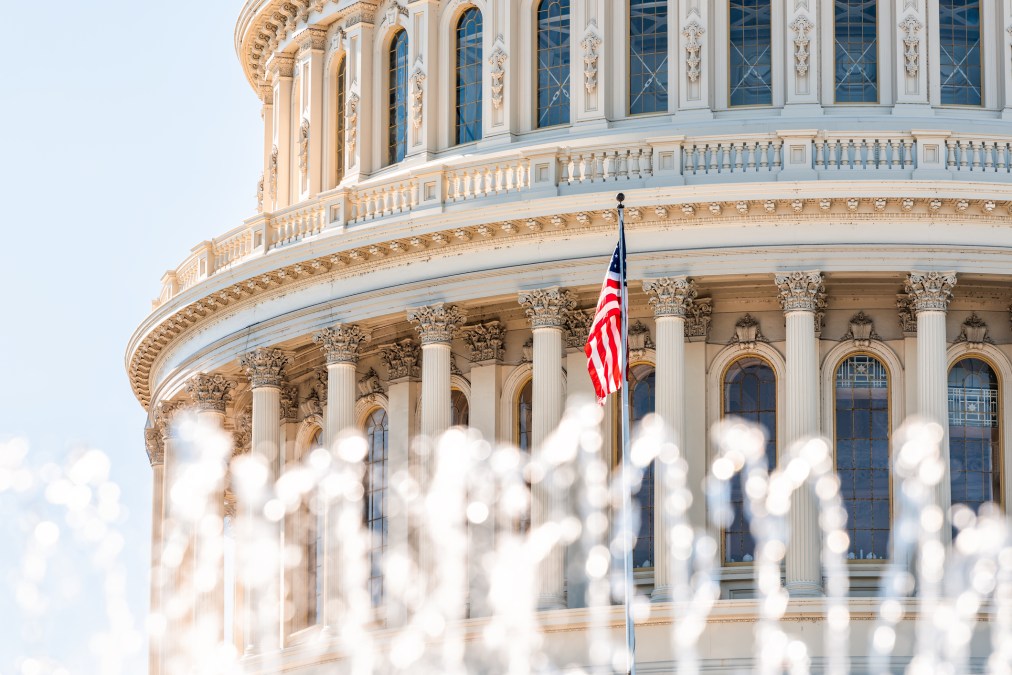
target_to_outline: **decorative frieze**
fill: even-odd
[[[956,272],[948,272],[928,271],[930,272],[910,272],[905,282],[905,290],[911,300],[914,312],[929,311],[946,311],[952,293],[952,289],[956,283]]]
[[[685,337],[690,342],[704,342],[707,340],[711,323],[712,313],[712,298],[696,298],[691,305],[685,323]]]
[[[598,65],[600,56],[598,51],[602,43],[602,37],[598,34],[596,21],[592,20],[588,26],[584,37],[580,44],[583,50],[584,72],[584,83],[587,94],[592,94],[596,91],[598,84]]]
[[[737,345],[740,349],[747,350],[755,349],[758,342],[769,343],[769,341],[761,332],[759,322],[748,313],[736,322],[733,336],[728,344],[731,345]]]
[[[501,361],[503,357],[506,328],[498,320],[466,327],[462,332],[462,337],[470,352],[470,358],[472,362]]]
[[[259,348],[240,356],[240,366],[246,373],[254,389],[261,387],[280,387],[283,381],[285,369],[291,359],[279,349]]]
[[[977,349],[982,348],[984,344],[994,344],[994,340],[988,335],[988,328],[986,322],[982,319],[974,312],[963,322],[960,335],[953,341],[957,343],[967,343],[970,348]]]
[[[388,381],[406,378],[416,378],[420,376],[420,344],[409,338],[395,343],[384,345],[380,347],[381,360],[388,371]]]
[[[816,312],[826,307],[825,292],[822,274],[818,271],[797,271],[789,273],[775,274],[775,282],[779,291],[779,300],[785,312],[802,311]]]
[[[219,374],[198,374],[187,382],[185,388],[195,404],[198,410],[212,411],[221,413],[225,413],[226,405],[231,397],[230,393],[236,384],[223,375]]]
[[[409,322],[416,323],[416,329],[420,335],[422,345],[441,343],[449,343],[459,328],[466,320],[466,312],[455,305],[445,305],[443,302],[428,306],[412,308],[407,310],[407,318]]]
[[[643,290],[650,295],[648,302],[657,317],[666,316],[687,317],[697,296],[697,290],[693,281],[684,276],[678,276],[647,280],[643,282]]]
[[[874,324],[872,319],[861,310],[850,319],[848,332],[843,335],[841,340],[851,340],[856,347],[869,347],[871,340],[879,340],[882,338],[874,331]]]
[[[525,312],[531,321],[532,328],[560,328],[564,326],[567,315],[576,307],[576,298],[571,292],[562,290],[558,287],[546,288],[520,292],[518,296],[519,303],[525,308]]]
[[[341,324],[325,329],[313,336],[314,342],[320,345],[325,355],[328,364],[345,363],[357,363],[360,345],[369,339],[369,334],[358,326],[353,324]]]

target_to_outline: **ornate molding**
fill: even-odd
[[[694,282],[686,276],[676,276],[643,281],[643,290],[650,295],[648,303],[653,309],[655,317],[667,316],[684,318],[688,316],[698,293]]]
[[[417,324],[416,329],[420,336],[422,345],[445,343],[449,343],[459,328],[466,320],[466,312],[457,306],[439,303],[428,306],[407,309],[407,318],[409,322]]]
[[[565,343],[568,348],[583,349],[588,341],[590,328],[592,324],[594,308],[588,309],[574,309],[567,314],[564,320]]]
[[[789,273],[775,274],[775,282],[779,290],[779,300],[785,312],[801,311],[816,312],[826,309],[825,290],[822,273],[818,271],[797,271]]]
[[[506,64],[508,57],[501,38],[497,38],[495,46],[489,58],[491,82],[492,102],[495,109],[501,108],[504,98],[504,93],[506,69]]]
[[[304,118],[299,128],[299,142],[298,151],[299,169],[301,178],[305,180],[308,174],[309,164],[309,151],[310,131],[311,127],[308,119]]]
[[[630,360],[635,360],[642,359],[648,349],[653,349],[655,345],[652,339],[649,328],[638,319],[628,328],[628,342],[629,356]]]
[[[587,94],[593,94],[598,86],[598,75],[600,55],[598,51],[602,44],[602,39],[597,30],[597,24],[595,20],[591,20],[587,27],[584,37],[580,44],[583,50],[584,74],[584,83]]]
[[[684,46],[686,59],[686,68],[687,76],[690,82],[694,83],[699,80],[701,69],[701,39],[706,30],[696,21],[692,19],[681,32],[686,41]]]
[[[946,311],[952,293],[952,289],[956,283],[956,272],[945,272],[929,271],[927,272],[910,272],[905,282],[905,290],[910,298],[913,311],[917,313],[924,311]]]
[[[256,195],[257,211],[258,214],[263,213],[264,207],[264,198],[265,178],[264,174],[261,174],[257,183]]]
[[[916,336],[917,326],[916,313],[914,312],[913,305],[911,298],[904,293],[896,295],[896,303],[898,315],[898,319],[903,333],[905,337],[912,337]]]
[[[907,15],[898,25],[899,30],[903,33],[904,54],[905,68],[907,75],[911,77],[916,77],[919,69],[919,49],[920,41],[919,34],[924,25],[913,15]]]
[[[338,324],[333,327],[324,329],[313,336],[313,341],[320,346],[325,355],[327,364],[348,363],[354,364],[358,362],[360,345],[369,339],[370,335],[355,324]]]
[[[795,69],[798,77],[805,77],[809,71],[810,45],[810,41],[809,34],[815,26],[805,14],[798,14],[789,27],[795,33],[794,42],[794,49]]]
[[[283,422],[294,422],[298,421],[299,404],[298,391],[295,386],[282,386],[280,396],[280,420]]]
[[[351,165],[355,164],[355,151],[357,140],[358,124],[358,109],[360,101],[360,97],[356,91],[350,89],[346,103],[346,141]],[[352,89],[357,85],[354,82]]]
[[[994,344],[994,340],[988,335],[988,328],[986,322],[982,319],[974,312],[963,322],[960,334],[954,341],[956,343],[967,343],[970,348],[977,349],[982,348],[984,344]]]
[[[186,392],[190,395],[198,410],[214,411],[224,414],[227,404],[231,398],[230,392],[236,384],[221,374],[207,374],[201,373],[188,380],[185,386]]]
[[[474,362],[501,361],[503,357],[506,328],[498,320],[465,327],[460,334],[470,351],[470,360]]]
[[[712,298],[696,298],[692,304],[689,310],[685,325],[685,337],[690,342],[704,342],[707,340],[711,323],[712,307]]]
[[[412,125],[416,130],[421,128],[423,123],[424,95],[424,83],[426,79],[426,75],[423,68],[422,57],[419,55],[410,78]]]
[[[408,338],[398,342],[380,346],[380,359],[388,371],[388,382],[405,378],[416,378],[420,376],[420,348],[418,343]]]
[[[277,193],[278,166],[279,164],[279,150],[277,145],[274,145],[269,159],[269,178],[270,196],[272,200],[276,199]]]
[[[371,368],[357,381],[357,387],[360,398],[371,395],[384,392],[379,375],[375,369]]]
[[[177,401],[164,401],[159,404],[154,412],[154,428],[163,441],[173,433],[173,425],[177,415],[186,410],[186,406],[182,403]]]
[[[237,412],[234,420],[233,429],[233,448],[235,454],[241,454],[249,452],[251,448],[252,436],[252,406],[250,405],[241,411]]]
[[[252,388],[269,387],[281,387],[284,377],[284,372],[291,358],[279,349],[259,348],[240,356],[240,366],[245,372],[251,383]]]
[[[533,359],[533,336],[530,336],[524,343],[521,348],[521,356],[520,363],[531,363]]]
[[[733,336],[728,343],[730,345],[736,345],[741,349],[755,349],[757,342],[769,343],[768,339],[762,335],[758,321],[748,313],[736,322]]]
[[[152,467],[164,465],[164,443],[162,434],[157,428],[151,427],[145,429],[145,447],[149,462]]]
[[[571,292],[562,290],[558,286],[549,288],[521,291],[518,295],[518,301],[524,308],[533,329],[544,328],[562,328],[565,324],[567,316],[576,306],[576,298]]]
[[[841,337],[841,341],[852,340],[856,347],[868,347],[872,340],[881,340],[881,337],[875,332],[873,320],[862,311],[860,311],[850,319],[848,332]]]

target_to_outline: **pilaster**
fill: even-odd
[[[304,161],[305,182],[307,191],[306,198],[313,198],[324,189],[324,147],[323,143],[325,123],[324,113],[325,71],[325,53],[327,29],[319,26],[310,26],[304,31],[302,39],[299,44],[299,62],[308,65],[308,71],[303,86],[306,104],[303,110],[302,120],[308,121],[308,135]]]
[[[710,15],[711,3],[695,0],[678,0],[677,24],[673,21],[669,21],[669,27],[678,26],[677,34],[672,30],[669,39],[677,44],[676,57],[670,63],[669,68],[675,68],[678,85],[678,111],[691,111],[701,117],[713,117],[710,108],[710,88],[712,60],[711,42],[716,39],[711,33]],[[719,39],[713,44],[721,43]]]
[[[345,28],[347,49],[345,123],[345,143],[346,153],[345,176],[348,181],[353,182],[374,170],[371,151],[374,131],[370,122],[370,111],[375,102],[373,91],[374,69],[374,28],[372,14],[364,11],[355,23],[349,21]],[[378,128],[374,133],[382,133]]]
[[[788,39],[784,41],[785,59],[787,66],[787,74],[785,92],[785,114],[793,108],[800,108],[806,111],[819,108],[820,43],[819,7],[806,2],[791,0],[787,0],[784,15],[787,23],[786,32]]]
[[[270,187],[273,204],[272,210],[277,210],[289,206],[292,202],[291,186],[292,182],[292,168],[291,164],[292,150],[291,140],[293,135],[292,104],[292,89],[294,62],[294,57],[283,54],[274,54],[271,64],[273,95],[273,109],[274,117],[271,159]]]
[[[893,41],[895,57],[893,61],[895,65],[894,78],[896,85],[896,101],[897,105],[910,104],[919,104],[925,106],[929,104],[928,79],[928,26],[926,6],[926,0],[893,0],[894,37]]]

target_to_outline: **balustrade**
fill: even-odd
[[[908,134],[901,136],[875,136],[839,135],[833,134],[815,139],[814,161],[816,170],[834,171],[853,170],[910,170],[914,168],[915,160],[915,142],[912,136]]]

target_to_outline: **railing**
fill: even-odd
[[[608,145],[592,138],[563,148],[539,146],[474,157],[439,164],[431,163],[390,175],[366,179],[347,189],[332,190],[311,201],[251,219],[221,237],[198,246],[181,266],[165,276],[156,306],[196,284],[243,261],[324,233],[328,228],[353,226],[424,209],[446,209],[458,204],[492,200],[536,191],[540,194],[567,194],[596,184],[623,182],[679,185],[684,182],[699,184],[727,179],[736,181],[805,180],[838,176],[843,179],[859,176],[889,178],[944,177],[980,180],[991,174],[991,180],[1012,181],[1012,137],[982,137],[944,131],[877,132],[870,133],[789,131],[728,136],[670,137],[644,143],[621,135]]]

